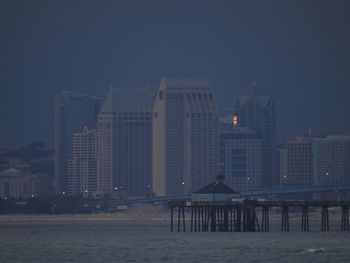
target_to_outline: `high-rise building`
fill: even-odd
[[[287,176],[283,178],[282,185],[287,186],[309,186],[313,184],[312,159],[312,139],[307,137],[298,137],[294,140],[289,140],[287,143]]]
[[[278,173],[276,173],[276,113],[275,104],[271,97],[266,92],[259,88],[258,88],[254,82],[252,86],[247,93],[237,98],[236,102],[234,115],[236,126],[247,127],[251,128],[261,133],[263,144],[263,167],[262,184],[268,188],[279,185]]]
[[[261,188],[262,164],[262,142],[261,135],[254,130],[244,127],[235,127],[230,131],[220,132],[220,173],[225,176],[225,180],[226,184],[236,190],[244,190]]]
[[[73,149],[72,158],[69,162],[68,169],[68,194],[83,194],[84,196],[88,196],[92,194],[96,190],[97,170],[97,133],[96,129],[90,129],[85,127],[83,133],[75,133],[73,136]]]
[[[327,136],[323,138],[315,138],[313,141],[312,151],[313,153],[313,178],[316,185],[350,185],[350,136]]]
[[[100,101],[99,98],[87,95],[70,92],[64,92],[60,95],[55,95],[54,104],[54,137],[55,159],[55,192],[60,193],[67,192],[68,188],[68,160],[72,158],[72,150],[73,134],[82,130],[86,126],[96,123],[98,114]]]
[[[151,194],[152,151],[152,111],[154,90],[146,88],[133,89],[119,88],[111,89],[102,107],[98,117],[98,174],[97,187],[100,195],[121,195],[139,196]]]
[[[218,162],[218,112],[216,104],[211,88],[210,82],[206,79],[175,79],[163,78],[160,84],[160,88],[156,94],[153,112],[153,191],[158,196],[182,194],[187,193],[191,193],[210,183],[219,171]]]

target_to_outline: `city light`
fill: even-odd
[[[237,115],[233,115],[232,120],[232,122],[235,128],[236,127],[238,126],[238,116]]]

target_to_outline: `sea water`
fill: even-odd
[[[182,263],[201,262],[336,262],[350,262],[350,233],[337,231],[331,232],[321,232],[317,231],[305,232],[284,232],[274,231],[265,233],[259,232],[234,232],[228,233],[218,232],[214,233],[206,232],[175,232],[171,233],[168,225],[164,223],[160,224],[155,223],[129,221],[103,222],[73,222],[19,223],[0,223],[0,262],[53,262],[178,262]]]

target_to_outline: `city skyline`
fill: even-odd
[[[3,196],[29,196],[31,192],[25,191],[28,178],[32,178],[34,187],[32,192],[39,196],[49,193],[53,195],[76,195],[91,198],[119,198],[161,196],[189,194],[212,182],[213,178],[219,174],[227,179],[227,185],[237,190],[270,189],[274,188],[315,186],[347,184],[349,180],[350,136],[329,134],[314,135],[310,127],[302,137],[297,136],[281,145],[276,144],[276,121],[275,116],[278,111],[274,101],[266,91],[253,82],[251,87],[237,97],[234,112],[220,119],[215,96],[212,92],[210,80],[201,78],[161,78],[158,90],[151,88],[125,89],[111,87],[100,109],[100,98],[89,95],[66,91],[54,97],[55,121],[55,152],[45,150],[45,144],[41,142],[34,142],[28,147],[13,153],[2,150],[0,190]],[[28,173],[21,175],[18,171],[26,166]],[[34,168],[38,161],[40,169]],[[54,164],[49,164],[52,157]],[[40,160],[43,153],[45,158]]]
[[[57,0],[0,0],[0,262],[201,262],[344,262],[349,260],[350,204],[350,0]]]
[[[136,196],[189,194],[209,183],[219,173],[225,177],[229,186],[239,190],[294,186],[306,186],[324,184],[325,180],[337,184],[331,176],[337,174],[337,180],[348,180],[348,163],[349,159],[348,136],[313,135],[312,129],[308,128],[306,136],[287,141],[282,145],[276,146],[276,107],[273,100],[266,91],[254,84],[236,99],[235,111],[224,118],[219,118],[217,104],[208,79],[191,78],[161,78],[159,90],[150,88],[127,89],[111,88],[98,114],[98,119],[91,123],[92,127],[96,127],[94,138],[96,144],[84,142],[86,126],[83,133],[76,133],[69,135],[67,128],[71,120],[81,117],[74,125],[78,128],[88,124],[85,120],[91,118],[91,105],[95,109],[96,98],[88,95],[68,92],[56,96],[56,112],[66,112],[65,117],[56,119],[58,131],[67,131],[63,134],[66,139],[56,146],[56,171],[63,170],[63,162],[68,166],[67,173],[56,174],[54,182],[63,176],[68,183],[67,193],[84,195],[97,198],[109,197],[116,198]],[[91,178],[95,185],[94,189],[86,187],[87,178]],[[319,142],[324,142],[330,147],[317,149]],[[336,144],[330,145],[328,138],[337,138]],[[73,159],[59,157],[63,153],[67,156],[72,154]],[[325,169],[330,176],[324,178]],[[73,149],[68,148],[73,141]],[[57,101],[65,102],[60,106]],[[329,156],[326,161],[325,154]]]
[[[326,123],[324,126],[318,127],[320,129],[315,129],[314,127],[305,125],[298,130],[294,133],[286,134],[281,134],[279,122],[281,118],[280,113],[276,113],[276,130],[277,128],[276,137],[276,145],[285,144],[289,140],[293,139],[297,136],[304,134],[306,134],[308,130],[312,131],[314,135],[321,136],[326,135],[324,134],[338,135],[340,136],[349,134],[350,130],[346,129],[331,129]],[[54,133],[54,118],[51,118],[49,125],[52,130],[52,134],[47,134],[42,137],[33,137],[27,141],[22,144],[18,144],[10,145],[7,143],[3,143],[0,148],[9,149],[13,150],[22,148],[27,146],[34,142],[40,142],[44,143],[48,149],[54,149],[54,140],[55,142]],[[218,104],[219,116],[220,118],[224,118],[235,115],[235,106],[237,106],[237,99],[248,90],[257,85],[261,89],[261,85],[254,80],[253,80],[248,83],[247,87],[244,88],[240,94],[236,94],[231,101],[232,103],[226,107],[221,107]],[[73,89],[65,89],[61,91],[62,94],[66,93],[79,94],[85,96],[92,96],[99,99],[102,98],[106,98],[108,95],[108,91],[105,96],[99,97],[94,94],[89,94],[85,92],[78,92]],[[128,87],[130,88],[120,87],[115,87],[112,89],[128,90],[147,89],[151,89],[155,90],[157,89],[156,85],[143,85],[145,86]],[[106,89],[109,90],[113,87],[113,83],[110,83]],[[43,139],[46,137],[52,137],[48,140]],[[184,78],[193,78],[193,76],[187,76]],[[266,93],[270,95],[272,99],[274,98],[272,94]],[[53,97],[59,94],[60,93],[54,93]],[[215,90],[213,90],[213,94],[216,94]],[[275,103],[280,106],[279,102]],[[263,90],[266,91],[265,87]]]
[[[331,1],[291,1],[283,3],[276,1],[223,1],[219,4],[209,1],[153,1],[139,2],[136,10],[134,4],[125,1],[106,1],[99,3],[92,1],[56,2],[38,1],[32,2],[2,1],[0,5],[1,29],[0,54],[2,58],[0,62],[0,119],[7,125],[0,130],[0,145],[4,147],[17,148],[39,140],[44,141],[49,147],[53,147],[53,112],[51,98],[66,89],[105,98],[111,82],[116,87],[125,88],[132,87],[157,86],[160,78],[164,76],[189,77],[205,77],[210,79],[221,113],[233,107],[234,99],[255,81],[273,97],[279,109],[277,118],[279,141],[283,141],[311,127],[316,134],[326,131],[333,134],[350,133],[350,123],[346,121],[350,107],[347,101],[349,95],[349,73],[350,19],[348,15],[349,1],[337,1],[336,5]],[[27,133],[21,133],[24,127]]]

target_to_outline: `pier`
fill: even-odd
[[[170,228],[171,232],[184,232],[188,231],[193,232],[239,232],[243,231],[256,232],[266,232],[270,231],[270,220],[269,211],[272,209],[279,209],[281,218],[280,225],[281,232],[289,232],[291,228],[289,220],[291,207],[296,215],[300,210],[300,230],[306,232],[310,231],[310,227],[309,212],[311,208],[319,208],[321,211],[320,230],[325,232],[330,231],[329,218],[329,208],[340,208],[341,214],[338,230],[345,231],[349,231],[349,213],[350,201],[281,201],[269,200],[245,199],[244,200],[226,201],[217,202],[195,201],[170,201],[170,208],[171,217]]]

